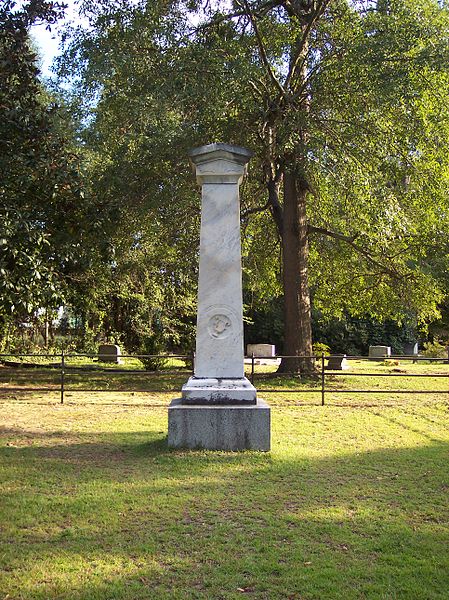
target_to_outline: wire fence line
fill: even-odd
[[[280,355],[268,358],[252,356],[246,357],[245,362],[250,371],[247,375],[253,384],[262,383],[256,387],[259,394],[320,394],[322,407],[326,404],[326,394],[441,394],[449,397],[449,368],[447,373],[371,372],[333,369],[326,366],[326,360],[343,357],[341,354],[328,356],[327,355],[292,356]],[[5,385],[0,381],[0,392],[6,393],[17,392],[59,392],[60,401],[63,405],[66,393],[104,392],[113,393],[127,392],[150,393],[165,393],[180,394],[180,382],[173,382],[172,387],[161,385],[157,378],[188,375],[192,372],[195,359],[194,355],[184,355],[162,354],[158,355],[142,354],[121,354],[120,359],[172,361],[172,368],[168,367],[154,370],[130,368],[119,368],[99,358],[99,354],[75,353],[62,353],[0,353],[0,362],[9,374],[14,370],[33,369],[58,373],[58,380],[49,386]],[[344,377],[409,378],[446,379],[448,383],[445,390],[439,389],[362,389],[334,387],[329,386],[329,381]],[[147,388],[136,388],[131,385],[124,387],[102,387],[76,388],[67,385],[67,376],[84,374],[87,380],[89,375],[100,374],[106,378],[118,375],[139,375],[154,384]],[[302,386],[292,386],[292,379],[289,380],[289,387],[263,387],[263,382],[269,379],[286,377],[297,378],[297,372],[258,372],[258,365],[275,366],[284,359],[310,361],[314,366],[313,372],[297,380]],[[393,355],[382,357],[352,356],[344,356],[345,361],[369,361],[373,363],[386,362],[393,365],[397,361],[402,361],[449,364],[449,352],[448,357],[432,358],[419,355]],[[72,364],[81,359],[90,359],[102,364]],[[39,362],[43,359],[51,359],[48,363]],[[305,382],[310,383],[309,387],[302,387]],[[34,358],[37,362],[29,362]],[[183,368],[181,362],[186,363]]]

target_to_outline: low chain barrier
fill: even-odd
[[[104,389],[100,388],[78,389],[68,387],[66,380],[68,375],[73,374],[87,373],[92,374],[100,372],[104,374],[113,374],[142,375],[149,378],[156,375],[169,375],[170,371],[166,369],[150,371],[143,368],[137,369],[126,369],[115,367],[105,366],[107,361],[102,361],[98,358],[98,354],[74,353],[66,353],[62,351],[60,354],[40,353],[6,354],[0,354],[0,363],[7,367],[22,369],[56,369],[59,373],[59,387],[29,387],[24,386],[16,387],[0,387],[0,392],[29,392],[33,391],[46,392],[54,392],[59,388],[60,396],[60,403],[63,404],[66,393],[83,392],[127,392],[136,390],[119,388],[115,389],[108,387]],[[194,356],[168,354],[164,355],[136,354],[131,355],[120,354],[119,359],[137,359],[147,361],[171,361],[180,360],[193,366]],[[101,362],[103,366],[93,365],[78,366],[69,364],[70,359],[81,359],[90,359],[94,361]],[[162,389],[160,387],[153,389],[139,389],[138,392],[157,393],[161,392],[174,393],[179,393],[179,388],[166,388]],[[18,359],[48,359],[58,362],[43,363],[37,362],[25,362]],[[191,369],[183,369],[183,373],[190,374]]]
[[[314,387],[286,388],[257,386],[258,394],[307,394],[312,393],[321,395],[321,406],[325,405],[326,394],[444,394],[449,396],[449,373],[418,373],[400,372],[376,373],[333,369],[326,366],[325,361],[332,358],[342,358],[342,355],[332,355],[328,356],[322,355],[302,356],[278,356],[267,358],[253,356],[245,358],[245,363],[250,367],[249,380],[254,384],[259,377],[267,376],[271,378],[280,377],[297,376],[297,372],[283,372],[257,373],[256,367],[260,364],[275,366],[285,359],[292,361],[307,361],[314,364],[314,371],[298,381],[314,380],[319,384]],[[160,355],[120,355],[120,359],[137,359],[145,361],[184,361],[186,367],[182,368],[178,365],[176,371],[161,369],[152,371],[144,369],[127,369],[108,366],[90,365],[77,366],[69,363],[75,359],[89,359],[100,362],[97,354],[78,354],[61,352],[60,354],[40,353],[16,354],[0,354],[0,363],[7,367],[21,369],[53,369],[59,372],[58,385],[51,387],[10,386],[0,387],[0,392],[6,392],[59,391],[60,403],[64,404],[64,397],[67,392],[116,392],[167,393],[180,394],[180,387],[159,387],[144,389],[102,388],[80,389],[67,387],[67,375],[89,373],[140,375],[150,378],[157,376],[174,374],[189,376],[193,369],[195,355],[174,355],[170,354]],[[331,387],[326,385],[329,378],[356,377],[368,377],[448,379],[447,390],[379,389],[359,389]],[[447,358],[433,358],[417,355],[393,355],[384,357],[348,356],[344,357],[347,362],[358,360],[377,362],[388,361],[404,361],[449,364],[449,352]],[[51,359],[51,363],[29,362],[30,357],[38,360]]]
[[[377,362],[406,360],[415,363],[424,362],[449,364],[449,350],[448,356],[443,358],[433,358],[416,355],[392,355],[381,357],[331,355],[278,356],[273,359],[251,356],[251,381],[254,385],[256,372],[255,367],[256,361],[281,361],[285,359],[308,361],[313,360],[319,363],[319,370],[314,373],[320,377],[320,388],[301,388],[297,393],[321,393],[321,405],[325,406],[325,397],[326,393],[339,394],[358,394],[362,393],[373,394],[444,394],[449,396],[449,368],[447,373],[374,373],[358,372],[332,369],[325,366],[325,360],[333,358],[343,358],[347,361],[359,360]],[[326,377],[348,377],[358,376],[367,377],[373,377],[438,378],[444,378],[448,380],[448,390],[377,389],[352,389],[326,388]],[[292,391],[287,389],[262,388],[257,386],[258,393],[264,394],[269,393],[287,393]],[[275,376],[289,375],[287,373],[280,373]]]

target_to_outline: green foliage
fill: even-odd
[[[345,316],[402,322],[412,315],[421,323],[437,318],[439,305],[449,291],[446,232],[449,226],[448,186],[449,172],[449,86],[447,37],[449,22],[447,6],[430,0],[418,4],[405,0],[382,3],[316,2],[314,15],[296,14],[299,3],[254,1],[234,6],[222,3],[180,1],[168,3],[82,2],[90,28],[76,31],[60,66],[62,74],[75,76],[73,91],[90,117],[81,133],[89,155],[89,173],[97,198],[115,214],[111,238],[117,270],[108,264],[103,273],[91,272],[91,281],[102,282],[85,307],[86,318],[95,320],[114,313],[110,300],[126,306],[128,290],[167,316],[167,345],[184,336],[179,313],[193,305],[198,224],[198,196],[185,158],[189,147],[213,141],[228,141],[255,149],[248,180],[243,190],[244,278],[249,320],[257,307],[263,311],[269,300],[280,296],[279,237],[273,220],[275,205],[267,201],[267,186],[288,167],[307,184],[307,206],[311,247],[309,275],[313,305],[328,320]],[[143,240],[144,254],[158,265],[142,287],[124,274],[131,261],[125,240]],[[135,330],[144,335],[138,311],[121,313],[135,316]],[[172,248],[179,248],[175,270],[171,271]],[[139,256],[139,272],[151,263]],[[302,46],[303,53],[296,63],[290,60]],[[297,64],[291,78],[286,74],[291,64]],[[282,189],[277,190],[282,212]],[[257,337],[267,337],[261,326]],[[164,260],[171,266],[166,277]]]
[[[87,102],[84,106],[87,124],[79,133],[88,152],[88,175],[95,198],[109,213],[109,256],[102,264],[98,262],[80,278],[84,293],[73,299],[74,309],[90,327],[96,330],[99,338],[109,337],[112,331],[120,331],[124,345],[128,352],[158,353],[170,350],[189,352],[193,347],[199,223],[199,197],[186,158],[188,144],[179,108],[166,91],[173,83],[164,67],[174,61],[174,44],[185,29],[185,23],[173,4],[173,15],[167,16],[162,2],[134,8],[115,2],[98,4],[84,3],[84,9],[93,26],[92,33],[77,31],[71,50],[72,60],[60,64],[62,71],[80,69],[84,77],[81,88],[73,87]],[[95,108],[92,114],[92,96],[95,96]]]
[[[68,295],[68,285],[76,286],[77,275],[89,260],[90,250],[100,236],[97,208],[88,200],[83,187],[79,158],[76,153],[61,111],[40,82],[36,55],[31,46],[29,35],[29,26],[38,21],[53,24],[62,14],[60,4],[38,0],[24,3],[19,10],[11,1],[4,2],[0,10],[0,167],[0,321],[4,326],[17,325],[35,317],[37,309],[43,307],[50,309],[58,307]]]
[[[346,315],[340,319],[325,321],[320,313],[314,313],[314,331],[316,338],[329,345],[333,353],[342,353],[355,356],[361,355],[367,356],[370,345],[386,345],[391,346],[393,354],[404,354],[404,345],[418,339],[418,333],[415,326],[407,323],[400,325],[392,321],[378,322],[365,316],[365,318],[356,318]]]
[[[320,342],[315,342],[312,347],[313,349],[313,354],[317,355],[318,356],[323,354],[328,357],[331,353],[331,349],[327,344]]]
[[[437,338],[432,341],[427,342],[424,344],[424,348],[421,353],[425,356],[431,358],[444,358],[448,356],[448,344],[444,342]]]
[[[277,354],[282,354],[283,350],[283,331],[282,298],[277,297],[265,302],[261,302],[257,297],[252,300],[252,305],[247,306],[246,312],[248,317],[247,321],[244,326],[245,344],[266,343],[275,345]]]
[[[153,334],[151,337],[144,338],[140,340],[140,345],[138,349],[138,354],[142,355],[146,354],[151,356],[145,357],[141,357],[140,359],[146,370],[155,371],[162,369],[168,364],[168,360],[162,356],[166,351],[166,348],[163,339]]]

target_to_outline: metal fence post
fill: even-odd
[[[322,353],[321,358],[321,405],[324,406],[325,404],[325,380],[324,359],[324,353]]]
[[[65,374],[65,361],[64,350],[62,350],[61,355],[61,390],[60,403],[63,404],[64,402],[64,394]]]
[[[251,358],[251,384],[254,384],[254,376],[255,364],[254,357],[254,353],[253,351]]]
[[[446,347],[447,355],[447,360],[445,361],[448,365],[449,363],[449,343]],[[448,375],[448,395],[449,393],[449,373]]]

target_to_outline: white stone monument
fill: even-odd
[[[182,398],[173,400],[169,408],[169,423],[168,442],[170,447],[204,448],[226,450],[270,450],[270,409],[263,400],[257,399],[256,390],[244,375],[244,361],[239,186],[246,171],[246,165],[252,154],[248,150],[217,142],[190,151],[190,158],[195,168],[197,179],[202,188],[202,207],[195,370],[193,375],[182,388]]]
[[[276,352],[275,345],[267,344],[247,344],[247,357],[252,357],[253,356],[257,358],[276,358]]]
[[[391,355],[391,347],[387,346],[375,345],[377,346],[369,346],[369,358],[374,359],[380,359],[389,358]]]

